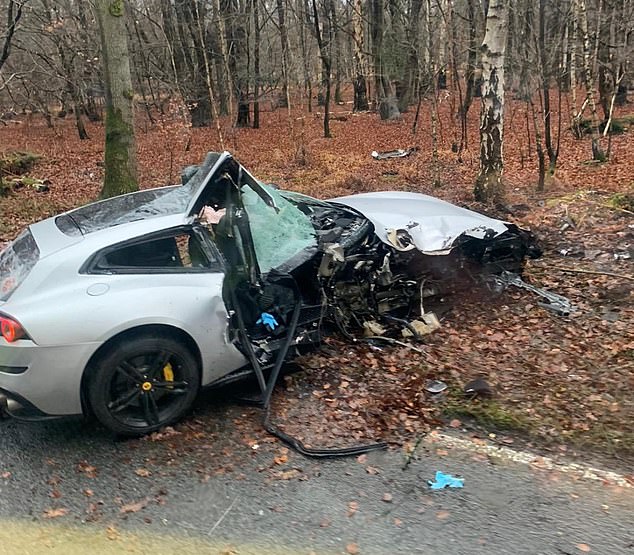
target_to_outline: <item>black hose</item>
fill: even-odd
[[[348,456],[357,456],[371,451],[387,449],[387,443],[383,442],[360,446],[356,446],[344,448],[324,449],[317,449],[306,447],[302,441],[281,431],[279,428],[271,424],[269,420],[270,416],[270,405],[265,408],[264,428],[267,432],[278,438],[304,456],[314,458],[330,458]]]

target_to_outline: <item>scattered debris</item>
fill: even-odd
[[[441,326],[439,319],[433,312],[422,314],[422,320],[414,320],[410,323],[411,329],[409,326],[402,329],[402,336],[405,338],[414,337],[415,335],[411,328],[415,331],[418,336],[427,335],[440,328]]]
[[[372,151],[371,156],[376,160],[382,160],[394,158],[402,158],[407,157],[416,152],[419,149],[416,147],[411,147],[407,149],[399,149],[388,151],[379,152],[377,151]]]
[[[17,190],[26,187],[31,187],[37,192],[48,192],[50,189],[51,181],[47,179],[39,179],[26,176],[10,178],[5,180],[5,186]]]
[[[470,396],[472,399],[478,397],[493,397],[493,390],[489,384],[481,377],[479,377],[465,384],[464,391],[465,395]]]
[[[464,488],[464,479],[460,478],[456,478],[449,474],[445,474],[441,471],[437,471],[435,475],[435,480],[429,480],[428,483],[431,489],[438,490],[436,489],[453,488]]]
[[[518,275],[508,271],[504,271],[499,274],[490,276],[490,281],[493,282],[495,289],[501,292],[511,285],[523,289],[527,290],[547,300],[549,302],[539,302],[538,305],[544,308],[552,311],[561,316],[566,316],[575,311],[576,309],[567,298],[527,283]]]
[[[425,386],[425,391],[434,394],[438,394],[446,390],[448,386],[445,382],[438,380],[433,380],[428,382]]]
[[[374,336],[382,336],[387,332],[386,328],[374,320],[368,320],[363,323],[364,332],[364,336],[368,338]]]

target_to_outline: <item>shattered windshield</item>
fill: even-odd
[[[38,261],[40,252],[38,247],[30,231],[27,229],[12,243],[3,251],[0,254],[0,301],[5,301],[22,282],[26,277]]]
[[[301,263],[297,258],[304,254],[312,257],[313,250],[317,245],[315,230],[309,218],[277,191],[272,188],[260,184],[273,199],[278,210],[268,206],[260,196],[248,186],[243,188],[242,200],[249,218],[249,222],[255,250],[260,270],[264,273],[282,266],[293,259]]]

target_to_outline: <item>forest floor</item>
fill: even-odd
[[[605,163],[590,162],[590,138],[575,140],[563,120],[557,169],[543,193],[536,192],[537,162],[532,142],[534,134],[524,103],[509,101],[506,120],[505,153],[506,208],[503,212],[473,202],[472,187],[478,169],[477,106],[472,107],[469,123],[470,147],[458,155],[451,146],[459,141],[459,126],[449,115],[455,107],[441,101],[437,164],[432,161],[429,106],[423,105],[417,135],[412,135],[413,112],[396,122],[380,122],[375,113],[351,114],[348,105],[335,107],[340,119],[331,121],[333,139],[323,139],[320,112],[294,118],[292,137],[286,110],[264,112],[260,130],[224,128],[224,146],[260,179],[322,198],[374,190],[402,190],[423,192],[512,221],[537,233],[545,255],[527,265],[526,279],[569,298],[578,310],[565,318],[541,308],[531,293],[511,289],[496,297],[477,291],[452,301],[452,309],[444,316],[441,329],[426,338],[420,354],[405,348],[377,348],[330,338],[321,350],[299,361],[307,371],[288,376],[273,401],[277,422],[312,446],[337,445],[377,439],[398,443],[409,441],[442,422],[508,443],[529,443],[556,452],[591,451],[618,458],[634,455],[634,430],[623,423],[634,422],[634,208],[630,203],[634,192],[634,129],[611,137],[611,159]],[[103,126],[89,123],[90,140],[79,141],[72,122],[57,120],[52,130],[38,117],[26,117],[0,128],[0,151],[27,150],[42,157],[29,175],[51,181],[50,190],[42,194],[25,187],[0,200],[0,243],[10,239],[26,224],[96,198],[103,178]],[[207,151],[222,149],[215,128],[191,129],[168,117],[153,126],[140,116],[137,127],[139,168],[143,188],[177,183],[182,166],[200,162]],[[492,400],[468,401],[460,394],[465,382],[483,376],[496,392]],[[413,146],[419,150],[407,159],[373,161],[370,152]],[[449,391],[439,403],[425,394],[423,385],[432,378],[447,382]],[[302,164],[296,159],[297,145],[304,145],[306,156]],[[628,105],[618,115],[634,112]]]

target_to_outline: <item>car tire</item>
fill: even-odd
[[[178,421],[191,408],[200,388],[200,372],[195,358],[185,345],[172,337],[164,335],[147,335],[121,339],[96,362],[89,377],[87,391],[87,398],[92,411],[101,424],[118,435],[139,436],[147,434]]]

